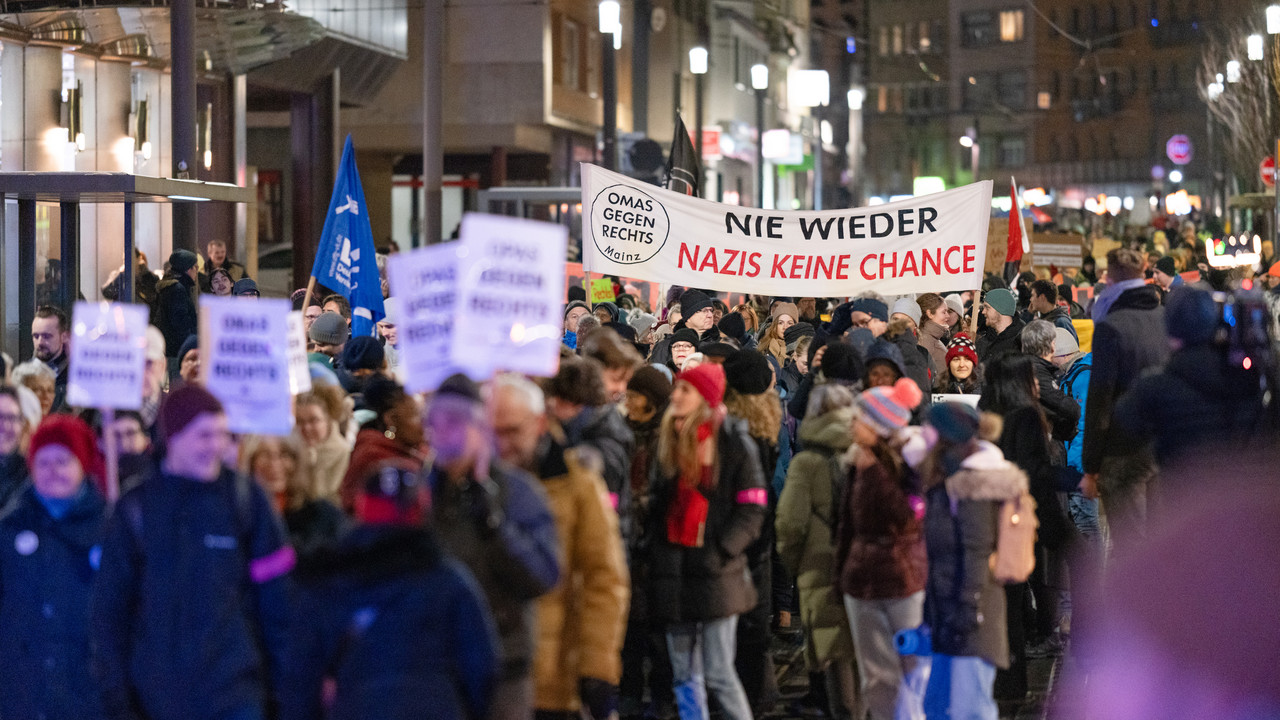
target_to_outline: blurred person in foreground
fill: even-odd
[[[490,720],[527,719],[533,716],[535,698],[532,674],[535,648],[535,600],[551,591],[561,579],[561,568],[555,522],[538,481],[527,473],[491,456],[491,424],[476,384],[461,374],[446,379],[432,398],[425,417],[435,461],[429,469],[433,523],[442,546],[471,570],[486,596],[495,621],[500,642],[499,669],[489,716]]]
[[[394,459],[370,468],[356,494],[356,525],[336,547],[322,551],[300,564],[296,574],[300,592],[291,628],[291,640],[281,699],[281,720],[377,718],[381,720],[465,720],[485,717],[498,671],[497,639],[483,593],[468,570],[442,550],[430,525],[430,492],[413,465]]]
[[[490,407],[498,453],[501,460],[531,473],[540,480],[555,520],[563,564],[560,582],[537,603],[537,647],[534,666],[536,715],[540,720],[577,719],[583,711],[596,720],[606,720],[617,708],[620,656],[628,608],[629,580],[615,513],[600,474],[602,464],[599,454],[588,446],[568,447],[558,428],[548,422],[542,391],[533,383],[516,375],[497,377],[491,388]]]

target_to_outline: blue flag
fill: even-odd
[[[352,141],[349,134],[346,141],[331,200],[325,221],[312,272],[317,282],[346,297],[352,309],[352,337],[373,336],[376,323],[385,316],[380,276],[377,268],[374,245],[365,198],[356,166]]]

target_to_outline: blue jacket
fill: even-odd
[[[295,576],[299,588],[281,694],[281,720],[378,718],[382,720],[460,720],[483,717],[497,672],[497,639],[483,594],[465,566],[444,557],[429,530],[367,525],[355,528],[333,549],[320,551],[300,564]],[[324,680],[332,677],[336,691],[328,716],[322,706]]]
[[[26,487],[0,520],[0,717],[54,720],[96,720],[104,717],[99,694],[91,676],[89,661],[89,608],[91,591],[100,554],[106,516],[104,499],[88,487],[60,519],[53,519],[31,487]]]
[[[157,720],[192,720],[263,717],[281,671],[289,611],[288,577],[294,558],[281,521],[263,490],[256,484],[225,469],[215,481],[203,482],[161,473],[152,476],[119,500],[108,530],[92,606],[92,633],[95,668],[109,717]]]
[[[1063,391],[1078,403],[1080,411],[1076,435],[1066,443],[1066,451],[1068,468],[1081,475],[1083,474],[1083,452],[1086,403],[1092,363],[1092,352],[1082,356],[1068,368],[1060,384]]]

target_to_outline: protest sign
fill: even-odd
[[[294,395],[310,391],[312,386],[311,381],[307,349],[307,342],[304,317],[301,311],[289,312],[287,321],[288,325],[287,353],[289,372],[290,392]]]
[[[148,323],[146,306],[132,304],[77,302],[74,307],[69,362],[69,372],[66,402],[74,407],[138,410],[142,405],[147,347],[146,330]]]
[[[608,278],[598,278],[592,280],[590,284],[590,300],[592,305],[604,302],[614,302],[616,298],[612,281]]]
[[[561,307],[565,291],[563,266],[568,229],[561,225],[493,215],[469,214],[462,219],[461,237],[464,244],[458,270],[459,296],[451,353],[454,363],[479,380],[500,369],[540,376],[553,376],[558,369],[562,326]]]
[[[457,268],[462,242],[452,242],[418,249],[411,252],[394,254],[388,261],[388,278],[393,295],[399,304],[397,331],[400,371],[410,392],[433,392],[445,378],[455,372],[450,356],[454,327],[454,315],[457,305]]]
[[[291,431],[293,424],[292,397],[287,343],[281,343],[280,338],[288,336],[290,304],[286,299],[249,299],[203,295],[200,300],[201,383],[223,404],[231,432],[254,434],[285,435]]]
[[[870,290],[886,295],[932,292],[940,288],[975,288],[981,285],[986,254],[992,187],[989,181],[890,204],[851,210],[817,211],[760,210],[711,202],[663,190],[589,164],[583,164],[584,265],[588,271],[692,287],[778,296],[847,296]]]

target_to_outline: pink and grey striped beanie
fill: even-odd
[[[882,437],[889,437],[905,426],[910,422],[913,409],[918,406],[922,399],[921,391],[915,382],[908,378],[901,378],[893,386],[872,388],[863,392],[858,398],[858,407],[860,411],[860,419],[871,427]]]

